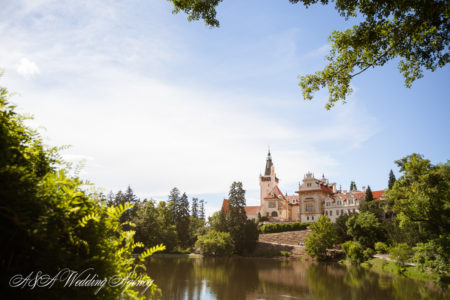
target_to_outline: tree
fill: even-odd
[[[344,243],[343,242],[342,247],[343,251],[345,254],[348,261],[352,264],[358,265],[367,260],[373,257],[374,251],[370,248],[364,249],[360,243],[356,241],[348,241]]]
[[[214,230],[210,230],[209,232],[204,235],[199,236],[197,241],[195,245],[196,247],[201,249],[202,253],[206,256],[230,256],[233,252],[233,244],[229,233],[225,232],[218,232]]]
[[[336,242],[340,244],[352,239],[352,237],[347,233],[348,229],[346,223],[352,214],[341,214],[336,220],[334,224],[335,229],[336,233]]]
[[[392,189],[396,180],[396,178],[392,170],[390,170],[388,184],[388,189]]]
[[[242,182],[233,182],[230,188],[228,202],[226,217],[227,221],[227,231],[229,232],[234,244],[236,254],[237,253],[242,254],[244,250],[245,244],[245,226],[247,219],[245,208],[246,203],[245,196],[245,190],[243,189]]]
[[[368,203],[372,201],[373,201],[373,196],[370,186],[368,186],[366,190],[365,197],[365,202]]]
[[[179,200],[179,204],[176,209],[175,218],[178,237],[182,245],[186,247],[190,245],[191,238],[189,232],[190,219],[189,208],[189,203],[187,195],[183,193]]]
[[[223,232],[227,232],[228,228],[227,229],[226,214],[223,210],[219,210],[221,211],[215,212],[210,218],[209,216],[209,221],[208,221],[211,228],[216,231]]]
[[[336,240],[336,232],[332,222],[330,220],[327,215],[322,215],[317,222],[311,224],[310,228],[312,232],[311,234],[307,236],[306,241],[305,249],[308,254],[313,257],[317,257],[320,261],[321,260],[325,259],[327,255],[327,249],[332,248],[334,243]]]
[[[198,198],[193,197],[192,200],[191,210],[191,214],[194,218],[198,218]]]
[[[199,213],[199,218],[203,220],[205,220],[205,201],[202,199],[200,199],[199,204],[200,204]]]
[[[178,208],[180,204],[180,192],[178,188],[175,187],[170,191],[168,199],[170,207],[171,207],[172,211],[173,222],[176,222],[176,217]]]
[[[413,253],[413,252],[410,246],[405,243],[401,243],[390,249],[390,254],[391,258],[395,260],[398,268],[398,273],[403,273],[405,269],[406,261],[412,257]]]
[[[353,181],[351,181],[350,187],[350,191],[356,191],[357,189],[356,183]]]
[[[407,230],[410,228],[417,228],[415,235],[426,237],[427,243],[432,244],[435,250],[435,257],[447,262],[450,260],[450,162],[442,163],[433,166],[429,160],[424,159],[422,155],[414,153],[395,162],[400,168],[401,176],[396,182],[391,190],[387,190],[387,199],[393,203],[393,208],[397,215],[397,219],[401,230]],[[448,262],[445,268],[449,268]]]
[[[363,212],[352,216],[347,220],[346,224],[348,228],[348,234],[352,237],[354,241],[358,241],[364,249],[367,248],[374,248],[375,242],[379,241],[384,240],[384,233],[380,223],[375,215],[369,212]]]
[[[396,182],[393,188],[386,193],[388,200],[392,201],[394,206],[394,210],[397,214],[397,217],[400,221],[400,226],[409,222],[417,223],[426,231],[430,238],[436,238],[440,236],[448,236],[450,231],[450,162],[443,164],[432,165],[430,161],[417,154],[413,154],[395,162],[403,174]]]
[[[12,299],[38,298],[42,299],[93,298],[95,287],[87,288],[65,287],[57,282],[49,289],[14,288],[8,285],[12,276],[20,274],[26,276],[38,271],[44,274],[57,274],[63,267],[75,271],[93,268],[98,278],[126,277],[130,275],[130,270],[142,271],[144,258],[155,252],[165,248],[161,245],[147,250],[138,256],[133,256],[133,250],[143,245],[134,241],[134,231],[124,230],[119,217],[132,206],[128,204],[107,207],[98,192],[86,189],[87,182],[82,181],[78,176],[70,176],[72,170],[60,158],[57,148],[45,148],[39,134],[24,124],[25,118],[15,112],[15,107],[8,103],[8,94],[6,89],[0,87],[0,242],[2,246],[0,250],[0,279],[3,298]],[[136,291],[105,285],[96,296],[103,299],[130,298],[145,298]],[[150,289],[152,294],[157,291],[156,286],[152,285]],[[141,279],[150,280],[147,275],[142,274]]]
[[[448,20],[448,1],[432,0],[417,1],[411,0],[400,1],[390,0],[377,1],[373,0],[364,1],[342,0],[337,1],[321,0],[288,0],[294,4],[301,2],[307,7],[313,4],[335,2],[335,8],[345,19],[358,18],[360,23],[344,31],[334,31],[329,38],[332,45],[327,59],[329,63],[324,69],[309,75],[301,76],[299,85],[302,89],[303,97],[309,100],[313,98],[312,93],[324,87],[328,88],[330,95],[325,109],[330,109],[338,100],[344,103],[351,90],[350,85],[353,78],[371,68],[382,66],[392,60],[400,58],[398,67],[405,79],[405,86],[410,87],[415,80],[423,77],[424,70],[434,71],[438,68],[444,67],[450,60],[448,51],[450,42]],[[193,0],[172,0],[175,14],[182,11],[188,14],[188,20],[198,20],[202,18],[210,27],[219,26],[219,22],[216,18],[216,7],[222,0],[201,1]]]

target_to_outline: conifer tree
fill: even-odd
[[[198,198],[194,198],[196,197],[192,198],[191,214],[194,218],[198,218]]]
[[[177,216],[176,218],[180,200],[180,191],[177,189],[179,188],[174,187],[170,192],[168,199],[169,205],[172,211],[173,221],[174,222],[176,222]]]
[[[368,186],[368,188],[366,190],[365,198],[365,202],[369,202],[373,201],[373,196],[370,186]]]
[[[188,198],[185,192],[179,199],[179,204],[177,208],[175,217],[176,219],[176,226],[179,239],[183,246],[188,246],[190,241],[189,226],[190,221],[189,204]]]
[[[130,186],[131,185],[129,185],[126,190],[124,195],[125,201],[129,203],[130,204],[134,204],[139,200],[137,196],[134,193]]]
[[[392,170],[390,170],[388,184],[388,189],[392,189],[393,186],[396,180],[395,176]]]
[[[242,182],[233,182],[230,188],[228,200],[227,215],[227,226],[234,244],[235,248],[235,252],[240,254],[243,252],[245,244],[245,226],[247,219],[245,208],[246,203],[245,196],[245,190],[243,189]]]
[[[199,217],[200,219],[205,220],[205,209],[204,204],[205,206],[205,201],[202,199],[201,198],[199,202],[200,204],[199,213]]]

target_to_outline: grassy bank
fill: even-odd
[[[399,276],[406,277],[417,280],[430,281],[437,281],[439,277],[434,274],[426,271],[421,271],[415,266],[405,266],[404,272],[400,273],[398,271],[398,267],[394,262],[385,260],[378,258],[374,258],[370,260],[361,264],[363,268],[376,272],[380,274],[390,274],[395,276]]]

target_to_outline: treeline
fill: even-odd
[[[122,215],[121,221],[135,231],[135,240],[142,243],[147,247],[159,244],[165,244],[167,252],[176,253],[192,251],[198,236],[206,232],[205,225],[205,200],[193,197],[190,202],[186,193],[181,193],[177,187],[171,190],[167,201],[158,201],[145,199],[141,200],[135,195],[131,187],[129,185],[125,192],[119,191],[115,194],[111,192],[104,198],[108,205],[117,207],[126,203],[130,203],[134,206]],[[137,253],[141,250],[137,248]]]
[[[398,271],[404,273],[406,261],[412,261],[422,270],[429,270],[439,277],[441,281],[448,281],[450,269],[450,162],[434,165],[420,154],[413,154],[396,161],[402,175],[397,181],[391,170],[389,177],[388,188],[385,193],[386,201],[375,201],[366,193],[366,201],[360,205],[360,213],[341,215],[333,225],[327,216],[322,216],[318,221],[310,226],[313,233],[306,240],[306,250],[310,255],[323,259],[327,259],[327,249],[337,246],[342,248],[348,261],[354,264],[359,264],[372,258],[375,253],[389,253],[397,263]]]
[[[141,280],[151,280],[146,274],[140,271],[145,258],[154,252],[165,249],[162,245],[144,251],[139,255],[134,255],[133,251],[143,245],[134,241],[134,231],[127,229],[121,219],[131,206],[124,202],[115,207],[108,207],[106,201],[94,189],[85,189],[88,184],[72,173],[70,166],[62,160],[57,148],[49,148],[45,146],[39,134],[31,128],[25,125],[26,118],[16,112],[15,107],[8,102],[8,91],[4,88],[0,88],[0,226],[1,231],[0,266],[2,299],[90,299],[94,297],[106,299],[129,298],[137,299],[151,297],[159,292],[155,284],[151,286],[146,295],[141,295],[135,290],[111,287],[107,284],[96,293],[97,287],[65,287],[58,281],[49,286],[32,288],[32,284],[26,281],[12,280],[12,276],[34,279],[39,271],[44,276],[52,278],[65,268],[81,273],[89,268],[93,268],[90,275],[102,279],[109,279],[118,276],[124,278],[134,269]],[[42,285],[46,282],[34,282]]]

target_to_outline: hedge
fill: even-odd
[[[292,231],[305,230],[311,224],[309,223],[302,223],[299,222],[295,223],[288,223],[268,224],[262,225],[259,229],[260,234],[271,233],[276,233],[281,232]]]

